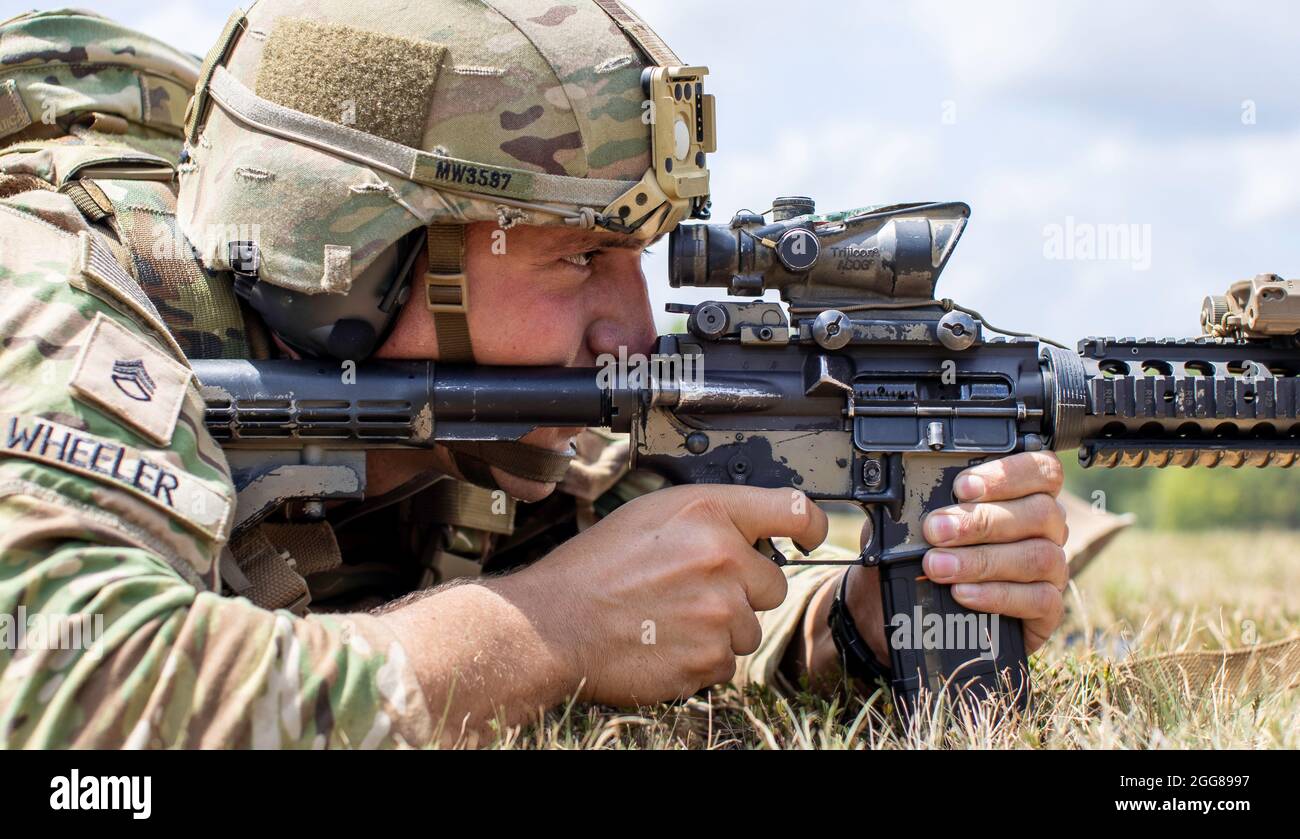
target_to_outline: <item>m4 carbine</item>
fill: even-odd
[[[364,450],[463,440],[516,440],[537,426],[604,426],[631,434],[634,466],[659,472],[671,481],[796,488],[815,501],[855,502],[868,513],[870,538],[856,561],[879,567],[894,692],[908,706],[923,693],[981,698],[993,693],[1023,709],[1029,698],[1021,622],[967,610],[924,575],[922,521],[930,511],[954,503],[953,479],[968,466],[1021,451],[1078,449],[1082,466],[1291,466],[1300,454],[1300,354],[1296,340],[1300,317],[1296,284],[1263,274],[1203,303],[1201,337],[1186,339],[1087,338],[1073,351],[1032,336],[995,330],[976,312],[934,297],[935,285],[965,227],[970,209],[961,203],[907,204],[818,215],[807,198],[782,198],[770,216],[741,212],[728,224],[683,224],[670,238],[671,285],[720,287],[746,299],[669,307],[688,316],[686,334],[662,336],[648,359],[620,357],[599,368],[468,368],[426,363],[370,363],[350,372],[323,361],[200,361],[193,364],[208,398],[207,426],[228,452],[240,494],[236,530],[249,526],[287,500],[321,501],[364,494]],[[776,288],[786,306],[754,297]]]

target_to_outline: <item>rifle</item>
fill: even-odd
[[[810,198],[778,198],[771,217],[742,211],[727,224],[683,224],[670,235],[670,285],[724,288],[743,299],[668,306],[688,317],[686,334],[661,336],[650,358],[603,359],[600,368],[460,367],[423,362],[367,363],[345,384],[335,363],[322,361],[195,361],[208,403],[207,427],[228,452],[239,494],[236,531],[250,525],[288,499],[357,498],[364,494],[364,453],[367,448],[421,446],[456,440],[516,440],[537,426],[603,426],[631,434],[634,467],[657,471],[671,481],[797,488],[815,502],[854,502],[866,511],[871,535],[856,562],[879,567],[894,694],[910,709],[922,693],[980,700],[995,695],[1023,710],[1030,696],[1021,622],[967,610],[922,572],[924,515],[952,503],[955,476],[974,464],[1024,451],[1077,449],[1082,466],[1291,466],[1300,456],[1300,310],[1295,283],[1267,274],[1231,285],[1227,295],[1208,297],[1202,307],[1202,336],[1194,338],[1085,338],[1074,352],[1037,336],[995,329],[981,314],[934,295],[936,283],[966,225],[970,208],[960,203],[903,204],[818,215]],[[774,288],[785,304],[754,298]]]

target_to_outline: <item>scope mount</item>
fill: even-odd
[[[666,305],[668,313],[687,315],[687,332],[700,341],[777,346],[788,344],[814,344],[828,351],[836,351],[850,346],[891,345],[941,346],[955,353],[984,343],[984,323],[964,311],[946,306],[943,301],[910,301],[906,307],[875,308],[868,304],[861,304],[846,311],[831,307],[809,311],[790,306],[789,315],[780,302],[763,300],[723,301]]]

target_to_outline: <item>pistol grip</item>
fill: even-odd
[[[896,520],[883,511],[876,517],[880,580],[886,640],[889,646],[893,689],[902,708],[914,709],[923,690],[932,699],[946,692],[949,698],[980,701],[994,696],[1022,710],[1029,706],[1028,669],[1021,620],[969,610],[953,598],[950,585],[934,583],[925,576],[921,560],[930,546],[922,537],[922,521],[929,512],[954,503],[953,484],[958,473],[988,457],[914,454],[904,456],[905,499]],[[931,487],[930,491],[916,491],[917,487]]]

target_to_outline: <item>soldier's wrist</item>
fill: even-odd
[[[518,574],[500,578],[472,580],[438,589],[433,593],[381,615],[405,649],[425,695],[431,714],[465,720],[471,730],[484,726],[500,711],[517,720],[523,711],[562,702],[574,694],[578,683],[560,647],[548,637],[555,623],[546,616],[529,580]]]
[[[847,570],[842,581],[838,579],[834,582],[844,593],[845,606],[856,629],[877,661],[885,668],[889,667],[890,659],[884,627],[885,623],[880,593],[878,572],[856,564]]]
[[[544,654],[532,656],[532,661],[518,663],[534,671],[530,674],[542,692],[552,696],[555,702],[569,700],[582,689],[587,670],[583,654],[584,640],[576,634],[581,627],[564,608],[559,597],[555,596],[549,575],[543,574],[536,565],[504,576],[479,580],[478,584],[490,590],[510,607],[521,620],[520,632],[528,636],[529,644]]]

